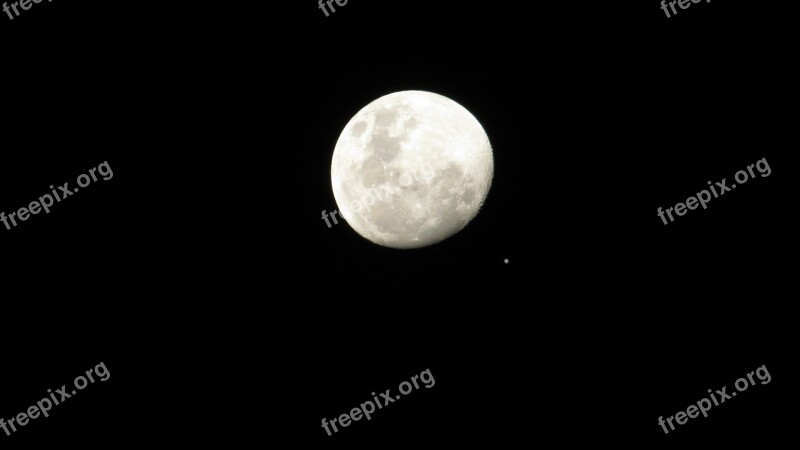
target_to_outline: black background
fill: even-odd
[[[193,445],[432,446],[438,444],[614,443],[633,448],[776,441],[795,423],[793,284],[797,211],[793,204],[789,101],[788,14],[775,4],[701,1],[668,20],[656,2],[518,3],[352,0],[327,18],[312,1],[176,5],[55,1],[39,3],[12,21],[1,15],[2,107],[0,210],[7,214],[107,160],[115,177],[91,186],[10,231],[0,227],[2,282],[0,305],[0,417],[9,419],[102,361],[112,376],[0,441],[9,448],[74,443],[91,448],[125,443]],[[332,150],[344,125],[363,106],[384,94],[411,89],[436,92],[459,102],[481,120],[494,148],[495,176],[485,207],[464,231],[436,246],[407,252],[378,247],[359,237],[345,222],[328,229],[319,211],[337,209],[329,182]],[[772,378],[666,436],[656,422],[681,410],[765,364]],[[319,422],[330,419],[429,368],[437,382],[328,437]],[[721,179],[765,157],[772,171],[665,226],[656,214]]]

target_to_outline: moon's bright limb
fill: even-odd
[[[476,118],[456,102],[437,94],[421,91],[401,91],[381,97],[360,110],[345,127],[336,144],[331,165],[332,188],[340,213],[355,231],[365,238],[379,245],[395,248],[419,248],[439,242],[457,233],[476,216],[490,189],[494,171],[492,150],[487,135]]]

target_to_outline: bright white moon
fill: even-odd
[[[403,91],[381,97],[360,110],[345,127],[336,144],[331,165],[331,182],[339,212],[357,233],[376,244],[394,248],[419,248],[439,242],[457,233],[475,217],[483,204],[490,188],[494,172],[492,151],[487,135],[476,118],[456,102],[437,94],[421,91]]]

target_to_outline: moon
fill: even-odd
[[[365,106],[345,126],[335,146],[331,166],[331,183],[339,213],[358,234],[376,244],[392,248],[405,249],[426,247],[442,241],[459,232],[478,214],[488,194],[494,174],[493,153],[487,134],[476,118],[466,109],[451,99],[434,93],[422,91],[402,91],[383,96]]]

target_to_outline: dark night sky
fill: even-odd
[[[318,447],[550,442],[569,444],[614,442],[630,448],[685,447],[696,443],[755,442],[768,446],[797,418],[787,399],[793,387],[790,274],[795,274],[797,208],[793,206],[786,107],[791,54],[778,5],[703,1],[667,20],[656,2],[576,2],[350,1],[327,19],[312,1],[175,5],[54,2],[36,4],[12,22],[1,15],[3,127],[0,158],[0,211],[9,213],[107,160],[115,178],[96,184],[9,231],[0,225],[4,290],[0,299],[0,417],[8,419],[102,360],[113,376],[9,437],[0,430],[0,446],[29,448],[48,443],[115,446],[119,443],[306,444]],[[343,222],[328,230],[319,212],[337,209],[329,181],[332,150],[344,125],[362,106],[383,95],[400,90],[425,90],[445,95],[469,109],[483,125],[494,149],[495,175],[485,207],[463,232],[430,248],[402,251],[371,245]],[[774,378],[665,436],[656,423],[764,364]],[[428,368],[437,382],[328,438],[319,425]],[[773,171],[664,226],[655,211],[669,206],[765,157]]]

